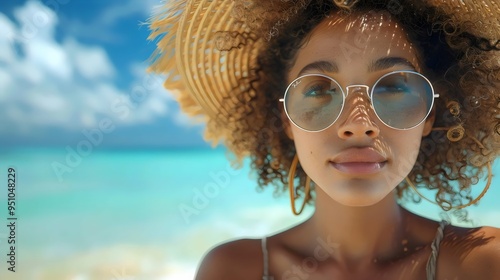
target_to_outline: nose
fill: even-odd
[[[372,109],[367,86],[349,86],[347,89],[347,97],[343,114],[347,114],[341,122],[338,132],[338,136],[342,139],[360,139],[358,140],[367,139],[377,138],[380,132],[378,125],[371,119],[370,115],[374,116],[374,112],[370,113]]]

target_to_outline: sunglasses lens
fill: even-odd
[[[300,128],[310,131],[318,131],[326,128],[335,122],[343,108],[344,98],[341,88],[337,82],[327,77],[319,75],[307,75],[298,78],[291,83],[286,91],[284,103],[286,111],[291,121]]]
[[[396,72],[382,77],[374,86],[372,92],[372,101],[375,112],[382,121],[388,126],[399,129],[407,129],[412,128],[420,124],[427,116],[431,110],[434,96],[432,87],[429,81],[420,74],[412,72]]]

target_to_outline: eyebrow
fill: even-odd
[[[409,67],[415,70],[416,68],[411,62],[404,58],[398,57],[386,57],[376,60],[369,64],[368,69],[369,72],[373,72],[387,69],[397,65],[401,65]]]
[[[415,70],[416,68],[411,62],[404,58],[400,57],[384,57],[371,62],[368,66],[368,71],[373,72],[387,69],[393,67],[397,65],[401,65],[409,67]],[[331,73],[335,73],[339,72],[339,67],[335,62],[331,61],[322,60],[320,61],[316,61],[307,65],[299,72],[298,76],[301,76],[303,73],[311,71],[314,72],[318,71]]]
[[[321,60],[323,61],[316,61],[307,65],[303,68],[301,70],[298,75],[299,76],[300,76],[304,73],[312,70],[317,71],[334,73],[339,72],[339,69],[336,63],[332,61],[327,61]]]

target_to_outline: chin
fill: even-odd
[[[360,200],[359,197],[356,201],[355,199],[346,201],[341,201],[337,200],[339,203],[345,206],[350,207],[368,207],[373,206],[380,202],[381,200],[380,198],[379,200],[373,199],[366,199]]]
[[[332,197],[332,199],[345,206],[352,207],[366,207],[373,206],[382,201],[384,197],[372,196],[368,195],[361,195],[345,196],[340,198],[338,197]]]
[[[345,206],[354,207],[364,207],[371,206],[375,205],[388,196],[386,195],[392,194],[392,189],[387,188],[387,184],[377,186],[372,183],[368,185],[362,179],[358,182],[349,182],[349,184],[336,189],[336,191],[331,192],[327,192],[332,199]]]

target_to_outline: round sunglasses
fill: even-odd
[[[344,108],[346,98],[351,91],[365,90],[368,95],[373,110],[382,123],[394,129],[403,130],[414,128],[423,122],[431,112],[435,98],[440,96],[434,93],[432,85],[428,79],[418,72],[405,70],[403,71],[396,71],[385,74],[376,81],[371,88],[366,85],[350,85],[343,89],[337,81],[330,77],[322,74],[307,74],[299,77],[292,81],[287,88],[283,98],[279,100],[284,103],[284,109],[290,121],[303,130],[311,132],[317,132],[327,129],[339,118]]]

